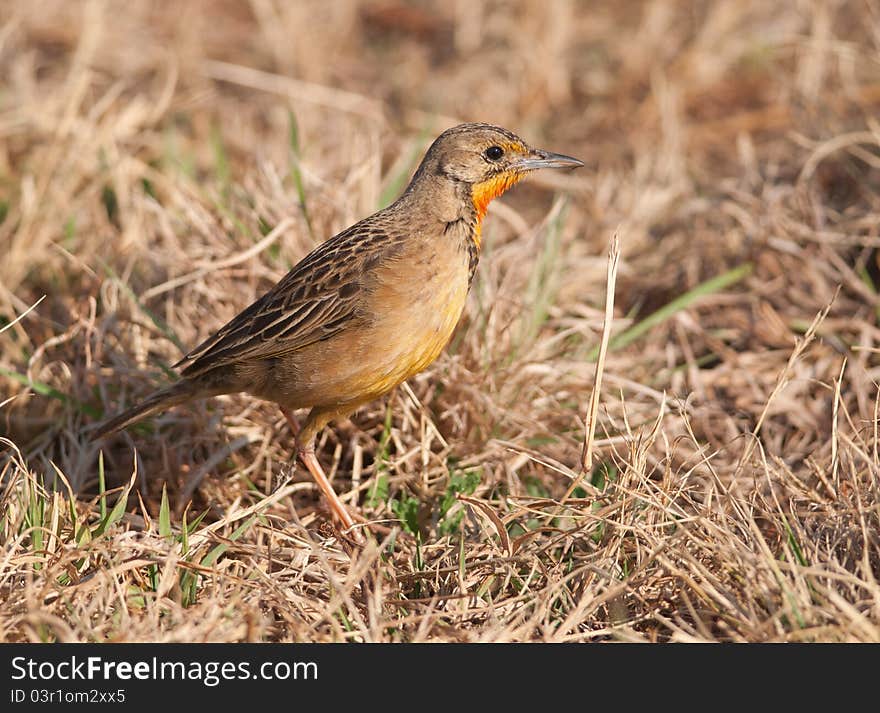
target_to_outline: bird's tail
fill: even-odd
[[[202,393],[190,380],[182,380],[173,385],[153,394],[142,402],[111,418],[101,422],[90,436],[91,440],[95,440],[124,428],[154,413],[163,411],[172,406],[191,400]]]

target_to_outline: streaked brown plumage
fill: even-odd
[[[531,148],[510,131],[486,124],[464,124],[443,132],[433,143],[403,194],[391,205],[348,228],[317,247],[270,290],[174,365],[182,368],[181,380],[97,427],[94,438],[114,432],[146,416],[192,399],[242,391],[280,404],[291,423],[290,410],[309,407],[311,411],[297,437],[297,450],[346,528],[354,524],[324,476],[313,451],[315,435],[330,421],[347,415],[429,365],[446,345],[461,315],[480,252],[480,227],[490,201],[533,169],[583,166],[577,159]]]

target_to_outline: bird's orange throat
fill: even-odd
[[[481,243],[481,225],[488,209],[489,203],[495,198],[501,195],[525,176],[525,173],[513,172],[502,173],[487,180],[472,185],[472,199],[474,208],[476,212],[476,221],[473,239],[479,250]]]

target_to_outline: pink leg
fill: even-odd
[[[290,411],[282,407],[281,411],[287,420],[297,440],[297,454],[310,473],[326,499],[331,510],[343,525],[344,534],[354,533],[354,521],[335,491],[316,457],[312,444],[304,444],[300,442],[299,435],[301,431],[298,423]]]

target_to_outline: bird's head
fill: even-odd
[[[580,160],[567,156],[532,147],[512,132],[500,127],[482,123],[469,123],[450,128],[439,135],[427,152],[414,180],[421,174],[431,174],[454,183],[460,188],[460,194],[471,202],[476,213],[478,226],[484,216],[492,199],[500,195],[530,172],[542,168],[572,168],[585,165]]]

